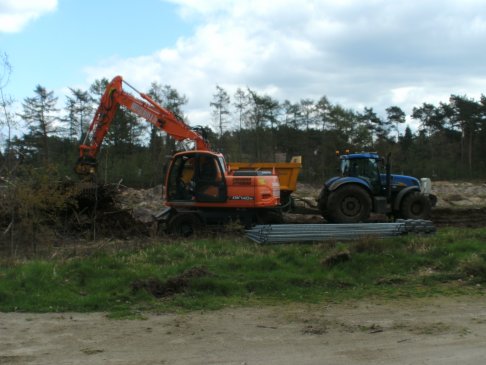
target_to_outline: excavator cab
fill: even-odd
[[[175,155],[172,159],[167,176],[166,185],[166,197],[168,202],[225,202],[227,199],[227,187],[225,179],[225,166],[223,158],[215,153],[199,151],[193,151],[189,152],[183,152]]]

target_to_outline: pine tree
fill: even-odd
[[[313,100],[309,99],[301,99],[299,104],[300,114],[302,119],[300,124],[305,126],[306,131],[309,131],[310,126],[311,126],[316,123],[317,118],[316,117],[316,108]]]
[[[49,163],[49,138],[57,133],[59,128],[56,123],[59,119],[56,114],[58,110],[56,106],[58,98],[54,96],[53,91],[48,91],[40,85],[37,85],[34,90],[35,96],[26,98],[22,104],[23,110],[21,117],[26,123],[29,129],[31,137],[35,142],[37,148],[45,164]]]
[[[400,136],[399,131],[399,125],[405,123],[405,113],[400,107],[396,106],[391,106],[386,109],[388,123],[394,126],[394,128],[397,133],[397,140],[398,142]]]
[[[228,122],[228,118],[227,118],[230,113],[229,108],[230,102],[230,98],[227,92],[223,88],[216,84],[216,92],[213,96],[213,101],[210,102],[210,105],[213,109],[213,120],[215,121],[219,134],[220,140],[223,136],[223,131],[225,127]]]
[[[65,107],[68,115],[63,119],[68,125],[67,129],[68,131],[68,136],[70,140],[82,139],[83,136],[86,132],[88,124],[92,118],[93,108],[93,101],[87,90],[85,91],[78,89],[69,88],[72,95],[67,97]]]
[[[233,105],[236,110],[238,119],[238,145],[239,159],[241,159],[243,154],[242,141],[242,128],[246,117],[248,112],[247,107],[248,109],[249,101],[248,96],[242,88],[238,88],[235,93],[233,98],[234,102]]]
[[[184,114],[182,108],[189,101],[185,95],[179,93],[178,90],[168,85],[163,86],[157,83],[152,83],[152,90],[157,93],[161,102],[160,104],[171,112],[177,117],[183,120],[187,123],[185,120]],[[175,142],[171,137],[167,135],[166,140],[167,152],[175,150],[176,146]]]
[[[320,123],[321,124],[321,128],[324,132],[328,127],[330,110],[331,110],[332,106],[327,97],[326,96],[322,96],[320,100],[317,102],[315,106],[317,115],[317,119]]]
[[[253,130],[255,137],[255,157],[258,161],[262,159],[264,143],[260,143],[264,137],[264,131],[266,126],[270,126],[272,133],[272,138],[270,142],[271,152],[272,156],[275,151],[274,138],[273,138],[275,127],[278,121],[277,117],[280,109],[280,105],[278,101],[267,95],[260,95],[255,91],[248,89],[250,103],[248,123],[249,121],[249,127]]]
[[[12,70],[7,54],[2,54],[4,55],[0,55],[0,126],[8,128],[7,129],[6,151],[7,158],[10,154],[10,150],[12,129],[16,126],[16,122],[14,113],[11,110],[14,100],[11,96],[5,94],[4,89],[8,85],[10,78]]]
[[[467,166],[470,175],[473,171],[473,149],[474,139],[480,127],[482,119],[481,104],[472,99],[470,99],[465,96],[451,95],[450,100],[450,104],[454,113],[452,119],[457,127],[461,130],[461,156],[462,161],[467,160]]]

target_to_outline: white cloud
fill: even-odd
[[[209,115],[209,104],[217,83],[231,94],[239,87],[249,87],[260,92],[266,92],[280,100],[288,99],[294,101],[304,98],[317,99],[326,94],[332,102],[338,102],[347,107],[360,108],[367,105],[382,114],[387,106],[398,105],[409,114],[412,107],[425,102],[446,100],[450,94],[460,92],[476,98],[484,91],[484,84],[476,80],[486,79],[486,52],[481,45],[486,37],[486,2],[478,0],[466,0],[459,2],[452,0],[369,1],[355,0],[338,1],[256,0],[241,1],[215,0],[208,1],[186,0],[169,0],[179,6],[181,16],[198,24],[194,35],[179,39],[174,46],[135,58],[110,60],[86,69],[90,81],[103,76],[109,77],[120,74],[142,89],[156,81],[173,86],[190,98],[187,110],[192,122],[203,123],[208,121],[200,119]]]
[[[49,12],[54,11],[57,7],[57,0],[0,0],[0,32],[13,33],[21,31],[29,22]]]

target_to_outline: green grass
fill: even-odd
[[[305,302],[338,301],[371,297],[392,297],[482,293],[481,287],[486,284],[486,229],[441,229],[436,236],[413,236],[376,240],[369,239],[344,243],[257,245],[240,238],[220,238],[162,242],[157,242],[145,249],[121,249],[95,253],[88,257],[35,260],[14,263],[5,261],[0,267],[0,310],[41,312],[62,311],[109,311],[114,318],[142,318],[143,311],[169,311],[219,308],[230,305],[278,304],[285,302]],[[192,268],[203,268],[210,274],[187,279],[184,290],[158,299],[144,289],[134,290],[134,282],[152,280],[163,283]],[[349,251],[350,259],[328,267],[322,263],[328,256],[343,251]]]

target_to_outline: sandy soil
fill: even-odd
[[[439,298],[322,305],[291,305],[261,308],[232,308],[219,311],[201,313],[149,315],[146,320],[109,320],[102,313],[89,314],[70,313],[54,314],[34,314],[6,313],[0,314],[0,364],[252,364],[440,364],[484,364],[486,356],[486,297]]]

